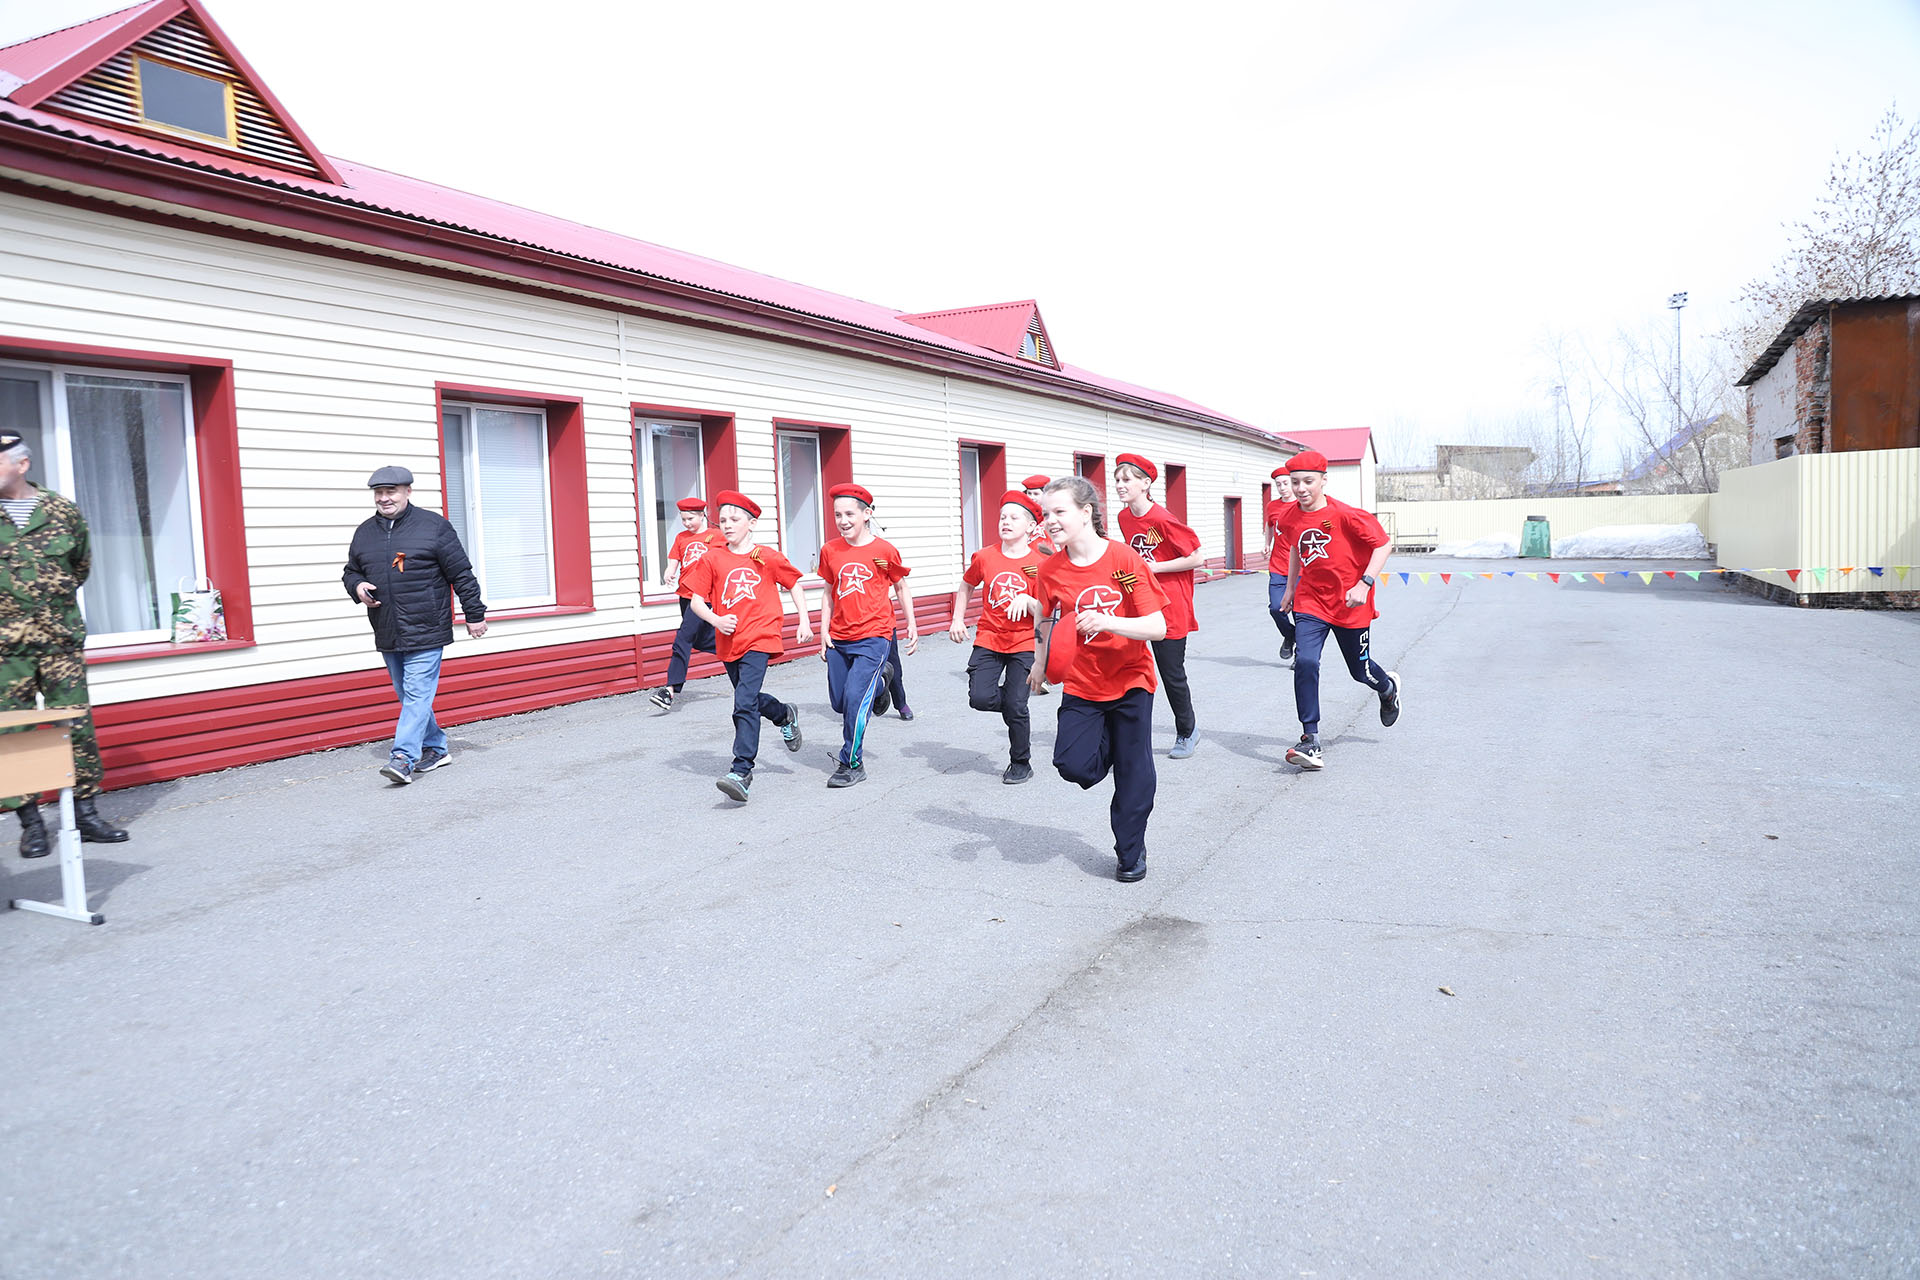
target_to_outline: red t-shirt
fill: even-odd
[[[724,538],[717,529],[710,527],[699,532],[683,529],[676,535],[668,558],[679,563],[678,595],[684,599],[691,599],[693,593],[688,589],[686,578],[687,570],[710,550],[725,545]]]
[[[718,616],[735,615],[738,624],[731,635],[716,630],[716,654],[722,662],[735,662],[748,652],[759,651],[777,656],[783,653],[783,610],[778,591],[793,587],[801,578],[801,571],[775,549],[759,546],[751,547],[746,555],[733,552],[723,544],[706,553],[683,573],[682,582]]]
[[[1200,538],[1194,530],[1176,519],[1162,506],[1154,504],[1143,517],[1134,515],[1130,507],[1121,507],[1118,516],[1119,528],[1129,547],[1148,562],[1173,560],[1194,554],[1200,548]],[[1168,639],[1179,639],[1198,629],[1194,608],[1194,570],[1186,570],[1175,573],[1155,575],[1155,581],[1168,597],[1166,616]]]
[[[1030,544],[1018,558],[1007,556],[997,544],[975,552],[962,579],[969,586],[986,586],[985,594],[976,631],[976,645],[997,653],[1031,652],[1035,647],[1035,619],[1030,615],[1018,621],[1011,619],[1006,610],[1021,593],[1038,597],[1038,567],[1044,558]]]
[[[1027,536],[1029,546],[1044,556],[1055,554],[1057,550],[1049,539],[1044,521],[1034,524]]]
[[[819,576],[825,580],[831,609],[830,638],[835,641],[890,637],[895,630],[895,611],[890,594],[892,584],[906,577],[910,570],[900,562],[899,551],[885,539],[877,538],[857,548],[838,536],[824,544],[819,554]]]
[[[1123,544],[1109,543],[1098,560],[1087,567],[1075,566],[1065,548],[1039,565],[1037,597],[1045,614],[1057,607],[1063,612],[1057,627],[1074,626],[1073,614],[1082,608],[1125,617],[1139,617],[1167,609],[1167,597],[1144,560]],[[1066,693],[1091,701],[1114,701],[1133,688],[1158,689],[1152,653],[1147,643],[1104,632],[1080,641],[1075,660],[1063,683]]]
[[[1298,506],[1282,520],[1282,534],[1287,546],[1298,550],[1302,566],[1299,579],[1293,583],[1292,608],[1340,628],[1365,628],[1379,614],[1374,607],[1374,590],[1369,587],[1364,604],[1352,609],[1345,604],[1345,593],[1358,583],[1374,550],[1389,543],[1388,536],[1374,515],[1330,497],[1319,511],[1308,513]]]
[[[1272,543],[1269,558],[1269,570],[1285,577],[1289,569],[1289,545],[1280,528],[1286,516],[1297,507],[1296,501],[1276,498],[1266,504],[1264,516],[1266,532]]]

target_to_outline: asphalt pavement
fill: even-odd
[[[18,912],[1,914],[0,1276],[26,1278],[784,1276],[1907,1276],[1919,1269],[1920,844],[1912,738],[1920,717],[1920,616],[1786,608],[1687,578],[1581,584],[1459,577],[1383,588],[1374,652],[1406,682],[1405,715],[1389,730],[1335,658],[1324,674],[1328,769],[1303,776],[1280,759],[1299,731],[1260,576],[1205,584],[1188,660],[1203,738],[1193,760],[1166,761],[1171,716],[1158,706],[1159,787],[1144,882],[1116,884],[1105,788],[1083,793],[1047,768],[1056,698],[1036,700],[1035,781],[1003,787],[1004,727],[965,705],[965,648],[933,634],[906,668],[913,719],[873,727],[866,784],[828,791],[838,733],[816,660],[774,667],[768,689],[801,705],[807,744],[790,756],[769,729],[751,803],[737,807],[713,789],[731,754],[725,681],[696,682],[670,715],[623,696],[459,728],[453,765],[400,789],[379,780],[377,743],[108,795],[132,842],[87,848],[99,928]],[[56,897],[57,867],[13,857],[8,823],[0,894]],[[1390,567],[1473,574],[1540,565],[1411,562]]]

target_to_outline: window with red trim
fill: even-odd
[[[251,644],[253,633],[230,362],[146,352],[0,338],[0,417],[25,437],[34,457],[29,479],[74,499],[88,522],[93,566],[81,595],[90,661],[206,650],[211,645]],[[174,644],[173,597],[203,577],[222,593],[224,634]]]
[[[739,487],[734,415],[671,406],[638,404],[632,405],[635,439],[636,492],[639,496],[639,534],[644,587],[662,594],[669,550],[681,527],[677,502],[682,498],[700,496],[709,499],[708,519],[717,519],[710,500],[715,493]]]
[[[459,532],[478,575],[490,614],[589,609],[593,606],[582,400],[505,389],[436,383],[443,484],[442,509]]]
[[[1164,491],[1165,505],[1169,513],[1180,522],[1187,523],[1187,469],[1184,465],[1168,464],[1164,468],[1165,487]]]
[[[962,440],[959,445],[961,520],[963,560],[968,558],[983,546],[997,541],[997,524],[1001,497],[1006,490],[1006,469],[1004,448],[1001,444]]]
[[[1087,480],[1092,484],[1101,502],[1103,508],[1107,506],[1107,495],[1105,465],[1104,455],[1076,453],[1074,457],[1074,474]]]
[[[776,478],[780,550],[806,574],[817,573],[819,552],[827,536],[827,519],[830,508],[823,495],[835,485],[853,482],[850,429],[843,425],[785,419],[775,419]]]

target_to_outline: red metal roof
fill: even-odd
[[[130,30],[138,26],[152,29],[140,21],[161,6],[172,7],[172,0],[146,0],[142,3],[0,49],[0,96],[37,100],[45,96],[43,82],[78,55],[88,54],[78,72],[60,77],[63,84],[83,73],[146,32]],[[111,43],[112,47],[95,55],[94,51]],[[129,33],[117,41],[113,38],[124,31]]]
[[[1297,442],[1305,448],[1320,451],[1332,465],[1357,465],[1371,450],[1370,427],[1337,429],[1289,430],[1283,433],[1286,439]]]
[[[1271,439],[1272,433],[1178,396],[1063,364],[1050,366],[1019,358],[1019,339],[1038,306],[1033,301],[910,315],[888,306],[857,300],[495,200],[314,152],[315,159],[333,167],[338,183],[306,178],[233,156],[0,99],[0,117],[40,130],[232,176],[250,184],[271,186],[541,250],[807,316],[855,326],[917,344],[970,354],[1069,392],[1077,385],[1163,406]],[[59,51],[62,74],[69,82],[132,41],[128,27],[190,9],[217,32],[198,0],[150,0],[129,10],[0,50],[0,69],[44,65]],[[270,103],[271,95],[229,43],[222,41],[235,63]],[[20,52],[58,36],[61,44],[32,55]],[[81,67],[77,52],[92,47],[100,58]],[[1001,342],[1017,323],[1010,346]],[[297,125],[282,112],[286,124],[297,132]]]

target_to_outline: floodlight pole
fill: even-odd
[[[1682,334],[1681,313],[1688,301],[1688,293],[1684,291],[1669,295],[1667,306],[1675,312],[1675,376],[1674,393],[1676,416],[1676,439],[1685,428],[1683,401],[1683,391]]]

